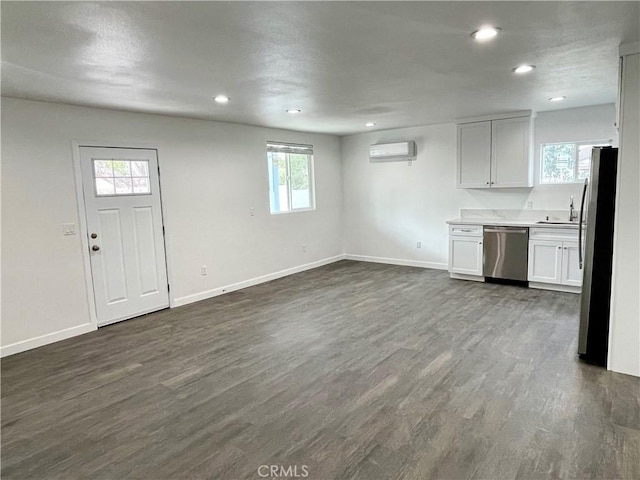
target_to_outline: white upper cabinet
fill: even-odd
[[[458,133],[457,137],[458,151],[458,186],[462,188],[490,188],[491,144],[491,121],[477,122],[458,125]]]
[[[527,117],[500,120],[492,121],[491,133],[492,138],[491,167],[491,187],[529,187],[533,186],[531,143],[531,119]]]
[[[508,118],[498,118],[498,116],[490,116],[485,120],[468,119],[458,124],[458,133],[457,144],[458,148],[457,181],[457,188],[500,188],[533,187],[533,179],[532,130],[533,122],[530,112],[525,112],[525,114]]]

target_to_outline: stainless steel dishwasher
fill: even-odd
[[[490,278],[526,281],[528,272],[528,243],[529,229],[525,227],[485,226],[483,237],[483,276]]]

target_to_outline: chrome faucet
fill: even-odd
[[[570,204],[569,221],[571,222],[576,221],[578,217],[578,213],[577,212],[574,208],[574,197],[575,196],[571,195],[570,200]]]

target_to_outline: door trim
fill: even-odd
[[[153,145],[135,142],[118,142],[90,141],[72,140],[72,154],[76,193],[76,199],[78,215],[78,231],[80,236],[86,291],[86,297],[89,308],[89,319],[93,331],[99,328],[95,301],[93,280],[89,252],[89,244],[85,202],[83,187],[80,150],[82,147],[97,148],[142,149],[156,151],[158,162],[158,167],[160,171],[160,160],[159,149]],[[165,248],[165,260],[168,283],[172,283],[172,271],[170,267],[168,241],[165,233],[163,237]],[[160,187],[159,195],[161,207],[164,207],[164,200],[162,195],[161,174],[158,179]],[[166,217],[164,208],[161,208],[162,223],[166,230]],[[169,290],[169,309],[175,306]],[[105,326],[116,321],[99,326]]]

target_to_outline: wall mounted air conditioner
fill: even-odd
[[[410,159],[414,160],[416,156],[416,146],[414,141],[405,141],[400,142],[370,145],[370,162],[385,161],[402,161]]]

